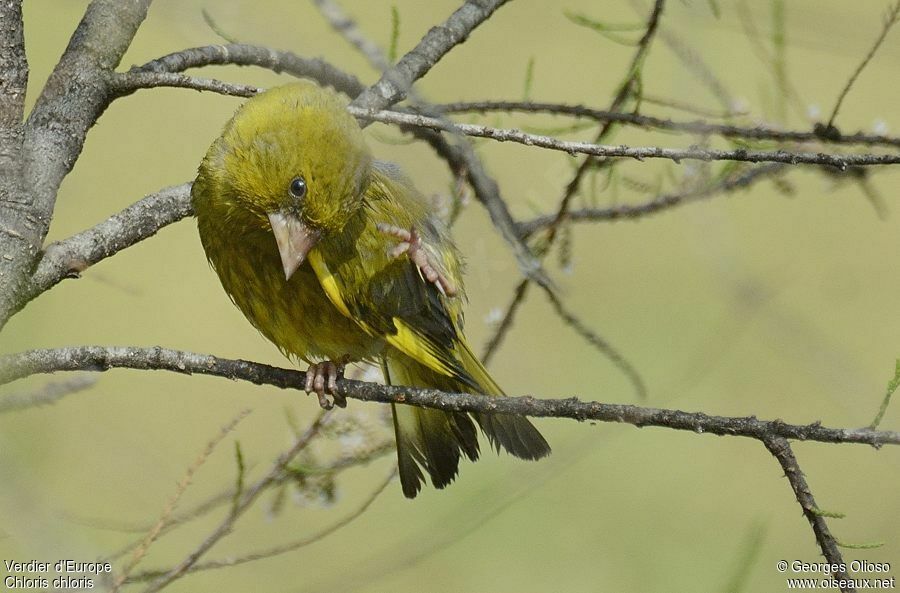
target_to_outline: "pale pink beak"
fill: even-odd
[[[304,261],[308,253],[315,245],[320,237],[320,232],[311,228],[294,215],[277,212],[267,214],[276,240],[280,255],[286,280],[289,280]]]

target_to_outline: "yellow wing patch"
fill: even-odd
[[[397,334],[385,336],[387,342],[402,352],[435,371],[450,377],[455,377],[457,373],[443,361],[439,358],[438,353],[420,334],[402,320],[393,317],[393,322],[397,330]]]
[[[320,253],[314,249],[308,253],[308,259],[323,289],[331,302],[343,315],[351,319],[371,335],[384,338],[388,343],[410,357],[435,371],[450,377],[454,377],[458,374],[446,362],[442,360],[438,351],[413,328],[401,319],[393,318],[393,323],[397,330],[397,334],[389,335],[381,335],[373,330],[361,319],[352,315],[341,293],[340,286]]]
[[[317,250],[313,249],[309,253],[307,257],[320,283],[329,299],[340,312],[345,316],[352,319],[353,318],[342,296],[336,280],[321,255]],[[363,325],[357,318],[353,320]]]

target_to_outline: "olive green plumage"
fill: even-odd
[[[395,166],[373,160],[358,125],[335,94],[310,83],[297,83],[273,89],[246,102],[210,148],[200,167],[192,194],[202,244],[228,295],[251,323],[285,354],[308,362],[348,360],[380,363],[388,383],[496,395],[503,393],[470,350],[463,334],[463,288],[460,257],[447,232],[435,219],[429,205]],[[456,477],[460,455],[477,460],[479,449],[475,426],[470,415],[397,405],[393,408],[402,487],[406,497],[415,497],[424,479],[423,467],[437,488],[446,486]],[[519,458],[536,459],[549,454],[549,445],[525,417],[474,414],[474,418],[495,448],[502,448]],[[424,278],[410,258],[390,254],[397,241],[378,229],[379,223],[417,231],[439,270],[458,287],[458,296],[448,296]]]

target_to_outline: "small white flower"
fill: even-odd
[[[872,128],[874,134],[881,135],[886,135],[889,131],[889,127],[886,121],[878,117],[873,123]]]
[[[808,119],[815,121],[821,117],[821,110],[818,104],[811,104],[807,106],[807,115]]]

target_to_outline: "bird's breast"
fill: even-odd
[[[243,241],[234,238],[230,241],[231,249],[207,249],[210,260],[219,276],[224,288],[235,304],[255,327],[284,353],[309,361],[328,359],[337,360],[347,356],[353,361],[376,357],[383,345],[364,331],[334,306],[325,293],[308,261],[303,263],[289,280],[285,279],[274,238],[266,233]]]

